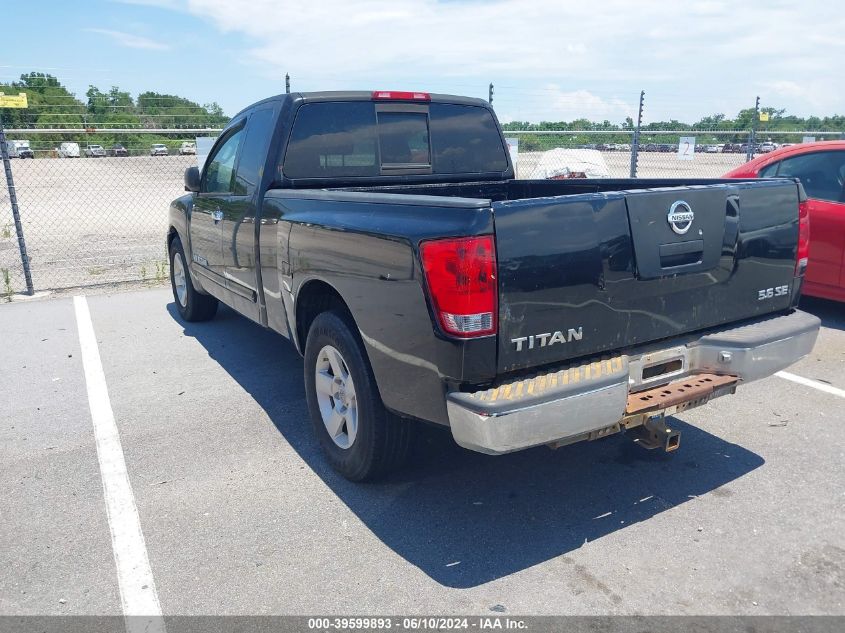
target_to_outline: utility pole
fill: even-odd
[[[492,82],[489,85],[488,99],[488,103],[492,105],[493,101],[494,90],[494,86]]]
[[[639,101],[638,117],[633,136],[631,151],[630,176],[632,178],[636,178],[637,174],[637,168],[639,144],[644,102],[644,91],[641,91]]]
[[[760,97],[756,96],[755,113],[752,121],[751,128],[746,156],[746,162],[751,160],[754,154],[755,136],[755,132],[758,120],[759,120],[760,102]]]
[[[286,94],[290,94],[290,77],[288,73],[286,73],[285,78],[285,90]]]

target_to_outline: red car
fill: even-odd
[[[809,259],[802,292],[807,295],[845,302],[845,141],[824,141],[789,146],[764,154],[724,175],[728,178],[795,177],[800,179],[809,198],[810,242]]]

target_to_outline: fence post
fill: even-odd
[[[34,289],[22,226],[21,222],[13,177],[3,122],[1,113],[0,115],[0,151],[5,172],[6,180],[18,242],[19,249],[28,295],[34,295]]]
[[[633,137],[631,149],[630,178],[636,178],[637,174],[639,142],[643,110],[644,96],[644,91],[641,91],[639,101],[638,117],[636,126]]]
[[[746,162],[750,161],[753,157],[755,148],[755,131],[757,123],[759,119],[759,109],[760,97],[756,96],[755,113],[752,121],[747,151],[746,154]]]

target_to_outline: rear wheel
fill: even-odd
[[[355,328],[348,316],[337,312],[324,312],[316,317],[310,328],[306,344],[304,372],[307,399],[313,427],[322,449],[332,467],[349,480],[356,481],[372,480],[400,467],[408,456],[412,429],[411,422],[397,417],[386,410],[381,400],[372,371]]]
[[[181,240],[177,236],[172,242],[170,248],[170,272],[171,284],[175,303],[181,317],[188,322],[209,320],[215,316],[218,305],[217,299],[209,295],[200,293],[195,289],[191,280]]]

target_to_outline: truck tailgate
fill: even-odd
[[[493,203],[497,248],[499,284],[499,372],[505,372],[628,347],[788,308],[793,301],[794,268],[798,234],[799,185],[792,181],[772,180],[538,198]]]

